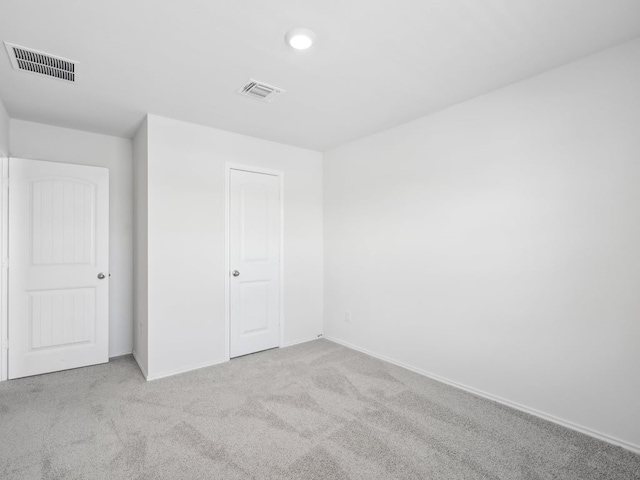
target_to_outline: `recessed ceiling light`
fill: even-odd
[[[287,32],[285,36],[286,43],[295,49],[300,50],[305,50],[311,47],[314,41],[316,36],[314,32],[306,28],[294,28]]]

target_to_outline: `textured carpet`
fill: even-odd
[[[238,358],[228,363],[157,381],[145,383],[132,357],[117,358],[108,364],[0,383],[0,478],[5,479],[361,479],[640,479],[640,456],[442,384],[324,340]]]

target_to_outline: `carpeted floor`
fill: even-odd
[[[112,360],[109,364],[0,383],[0,479],[224,479],[563,479],[640,479],[640,456],[514,410],[455,389],[327,341],[321,340],[292,347],[268,351],[236,359],[228,363],[146,384],[131,356]]]

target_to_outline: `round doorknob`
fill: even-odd
[[[105,274],[101,272],[101,274],[100,272],[97,276],[97,278],[102,280],[103,279],[107,276]]]
[[[240,272],[236,270],[235,269],[232,273],[233,276],[236,277],[240,275]]]

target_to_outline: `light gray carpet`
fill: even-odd
[[[439,383],[324,340],[235,359],[228,363],[146,384],[131,356],[112,360],[109,364],[0,383],[0,479],[305,479],[599,479],[640,479],[640,456]]]

